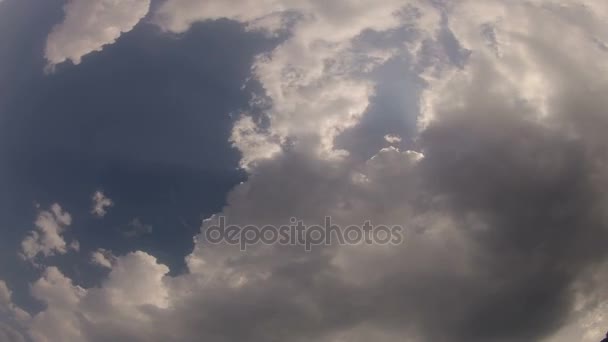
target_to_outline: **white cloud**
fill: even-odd
[[[55,203],[47,210],[40,211],[35,222],[36,230],[30,232],[29,236],[24,239],[21,244],[22,250],[22,256],[26,259],[31,260],[41,253],[44,257],[58,254],[65,254],[68,250],[68,246],[63,236],[63,234],[72,221],[71,215],[63,210],[59,204]],[[78,243],[75,240],[69,247],[77,250]]]
[[[102,249],[98,249],[98,250],[92,253],[91,256],[91,262],[96,265],[110,269],[112,268],[112,264],[116,261],[116,257],[109,251]]]
[[[0,304],[4,306],[5,305],[11,302],[11,293],[6,284],[4,281],[0,281]]]
[[[182,33],[195,21],[226,17],[248,25],[277,12],[294,11],[301,15],[282,44],[255,61],[254,70],[268,97],[268,127],[263,127],[245,114],[235,125],[231,141],[243,154],[242,165],[249,170],[249,179],[232,190],[220,214],[237,224],[285,224],[292,215],[313,224],[330,215],[341,226],[365,222],[405,225],[407,232],[404,246],[325,246],[307,254],[295,246],[253,246],[245,253],[232,246],[206,244],[201,235],[196,238],[193,252],[186,259],[188,273],[174,276],[150,254],[138,252],[116,257],[101,249],[92,255],[92,262],[111,270],[101,287],[82,289],[53,267],[31,288],[34,295],[48,306],[28,322],[28,330],[34,341],[290,341],[430,341],[481,342],[542,340],[555,334],[551,342],[564,342],[597,335],[608,298],[601,264],[605,261],[607,160],[605,135],[608,82],[604,52],[596,44],[605,32],[608,5],[598,1],[580,1],[581,7],[565,1],[412,1],[409,8],[400,1],[219,1],[169,0],[162,4],[155,18],[164,29]],[[412,137],[421,152],[384,148],[369,160],[360,160],[334,147],[334,137],[357,123],[373,97],[375,83],[369,73],[395,55],[412,61],[410,69],[422,78],[418,136]],[[218,214],[204,223],[203,230],[213,223]],[[415,31],[411,38],[398,29]],[[365,40],[365,32],[380,35]]]
[[[0,280],[0,313],[3,315],[9,315],[13,318],[19,321],[23,321],[29,319],[29,315],[24,311],[12,303],[12,293],[4,281]]]
[[[420,125],[424,127],[436,114],[432,103],[446,105],[458,104],[459,91],[475,87],[488,87],[486,91],[511,97],[515,101],[521,101],[530,105],[541,118],[559,110],[550,107],[568,86],[568,79],[576,68],[577,77],[573,80],[581,81],[587,89],[601,88],[606,79],[598,75],[608,69],[604,51],[597,47],[596,37],[605,37],[605,21],[608,6],[605,2],[592,0],[584,1],[538,0],[519,2],[492,0],[481,3],[477,1],[462,1],[456,6],[451,6],[449,27],[463,46],[473,51],[469,68],[489,68],[502,78],[494,84],[482,84],[479,79],[471,77],[477,74],[466,72],[458,72],[451,74],[454,70],[442,73],[440,77],[430,77],[431,86],[422,97],[423,109]],[[559,29],[547,30],[547,27],[568,27],[567,31]],[[455,84],[467,84],[465,88],[458,88]],[[590,69],[589,64],[596,64]]]
[[[402,140],[402,138],[396,135],[389,134],[384,136],[385,141],[390,144],[397,144],[401,142]]]
[[[63,22],[54,27],[47,39],[45,51],[45,56],[50,67],[70,59],[75,64],[79,64],[84,56],[95,51],[101,51],[105,45],[112,44],[124,33],[131,31],[138,22],[147,15],[150,5],[150,0],[70,0],[64,7],[65,17]]]
[[[325,1],[313,0],[271,0],[261,1],[241,0],[229,3],[222,1],[169,0],[161,5],[154,17],[156,21],[163,29],[175,32],[184,32],[194,22],[225,17],[259,28],[265,21],[259,21],[269,16],[298,14],[295,23],[288,25],[285,19],[280,29],[290,29],[290,37],[271,52],[258,57],[253,68],[256,79],[260,81],[271,106],[266,114],[270,120],[266,138],[256,134],[248,134],[249,139],[242,139],[244,128],[248,133],[257,131],[252,120],[242,119],[234,126],[233,139],[243,154],[243,164],[248,165],[273,155],[279,148],[278,143],[294,141],[324,158],[332,159],[344,156],[345,152],[334,148],[334,140],[337,135],[356,124],[368,107],[374,92],[374,85],[369,75],[377,67],[396,55],[406,55],[410,52],[405,43],[424,40],[432,37],[441,16],[428,2],[415,0],[408,1],[388,0],[377,2],[366,2],[346,0],[334,1],[329,4]],[[368,31],[388,32],[408,26],[417,31],[416,35],[398,37],[398,41],[388,46],[382,46],[359,39],[362,33]],[[267,30],[276,30],[276,19]]]
[[[242,168],[248,168],[257,161],[269,159],[281,152],[281,145],[283,142],[277,137],[271,137],[261,131],[251,117],[244,116],[235,122],[232,132],[231,139],[233,146],[237,148],[242,152],[243,156],[240,162]]]
[[[107,213],[107,209],[114,205],[113,201],[109,198],[105,196],[105,194],[101,191],[96,191],[92,196],[91,200],[93,204],[92,203],[91,213],[99,218],[104,217]]]
[[[4,281],[0,280],[0,340],[8,342],[18,342],[25,341],[24,332],[25,324],[30,318],[29,314],[17,306],[12,301],[12,293]]]
[[[126,333],[136,335],[143,326],[150,329],[147,310],[153,308],[167,308],[167,290],[162,279],[169,269],[156,263],[156,259],[142,252],[136,252],[117,259],[107,279],[101,287],[87,290],[75,285],[56,268],[47,268],[43,277],[32,285],[32,295],[49,306],[46,310],[32,317],[29,323],[29,335],[35,342],[104,340],[104,333],[108,335]],[[92,324],[94,329],[103,326],[109,328],[97,331],[97,337],[91,337],[84,328],[82,324]]]

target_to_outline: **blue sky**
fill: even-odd
[[[70,233],[82,243],[80,255],[65,256],[66,272],[88,285],[99,282],[84,256],[102,245],[121,253],[139,249],[152,252],[178,273],[184,268],[183,259],[192,249],[192,236],[198,233],[201,219],[221,209],[228,191],[246,177],[238,167],[239,154],[228,142],[234,113],[248,104],[249,94],[242,87],[249,76],[249,65],[255,54],[275,44],[276,40],[245,33],[239,25],[226,21],[201,24],[180,38],[162,34],[152,25],[142,25],[102,52],[89,56],[79,68],[65,67],[50,75],[44,73],[45,57],[41,55],[49,29],[62,20],[61,1],[40,3],[25,1],[3,3],[2,23],[9,27],[2,31],[10,45],[3,52],[8,56],[2,59],[2,80],[8,90],[2,97],[2,161],[7,167],[2,168],[2,254],[1,273],[15,275],[9,282],[27,292],[25,283],[37,274],[18,258],[15,247],[32,227],[37,203],[44,208],[57,201],[74,216],[74,226]],[[102,221],[90,215],[90,196],[100,189],[117,204]],[[136,239],[123,237],[123,232],[136,217],[153,227],[151,233]]]

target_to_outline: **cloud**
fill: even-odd
[[[385,141],[391,145],[401,143],[402,139],[401,137],[395,135],[389,134],[388,134],[384,136]]]
[[[59,204],[56,203],[51,206],[49,210],[44,210],[40,211],[35,222],[36,230],[30,232],[28,236],[21,242],[22,251],[22,255],[25,259],[32,260],[41,253],[45,257],[57,254],[66,254],[69,248],[79,250],[79,245],[77,241],[74,241],[68,246],[63,236],[63,234],[72,221],[71,215],[63,210]]]
[[[12,293],[4,281],[0,280],[0,340],[10,342],[17,342],[26,341],[24,334],[25,322],[30,319],[30,315],[12,302]]]
[[[44,311],[32,316],[14,305],[11,299],[11,294],[4,282],[0,282],[0,322],[11,323],[8,325],[0,324],[0,337],[7,337],[2,341],[26,341],[25,336],[35,342],[65,341],[72,342],[94,340],[103,340],[106,334],[123,333],[123,329],[131,334],[135,334],[140,329],[148,324],[146,311],[153,308],[166,310],[167,300],[167,289],[162,279],[168,271],[167,267],[156,264],[156,259],[143,252],[135,252],[122,257],[116,260],[105,282],[99,289],[85,289],[75,284],[55,267],[46,268],[41,278],[31,286],[31,292],[33,297],[43,302],[48,307]],[[104,326],[110,329],[117,328],[115,332],[96,331],[97,337],[92,337],[86,325]],[[127,326],[123,325],[126,321],[132,321]],[[141,319],[137,325],[130,325]],[[26,336],[19,332],[24,331]]]
[[[257,120],[245,113],[235,125],[232,141],[242,154],[249,178],[230,192],[223,211],[203,222],[203,231],[223,215],[233,224],[282,225],[295,216],[309,224],[320,223],[326,215],[342,227],[370,220],[376,224],[401,224],[407,229],[403,245],[320,246],[307,254],[299,246],[255,245],[243,253],[235,246],[207,244],[202,236],[196,236],[193,252],[186,258],[187,273],[174,276],[150,254],[137,252],[115,257],[102,251],[92,255],[94,262],[111,270],[99,287],[84,289],[51,266],[32,287],[32,294],[48,306],[25,323],[33,341],[299,341],[354,341],[559,342],[595,338],[605,321],[608,273],[606,196],[608,143],[605,137],[608,82],[605,52],[596,42],[605,34],[608,5],[601,1],[512,1],[404,2],[313,1],[209,2],[167,0],[154,18],[163,29],[181,33],[196,21],[226,17],[246,25],[279,12],[296,19],[284,21],[290,36],[274,50],[258,58],[254,66],[255,76],[265,91],[252,106],[263,108],[264,120]],[[383,148],[368,160],[334,146],[335,137],[355,126],[367,111],[379,82],[372,72],[395,58],[407,60],[409,68],[402,72],[419,76],[418,130],[408,151],[404,144]]]
[[[114,205],[113,201],[109,198],[105,196],[105,194],[101,191],[96,191],[92,196],[92,200],[93,204],[92,205],[91,212],[95,217],[101,218],[105,216],[108,208],[112,207]]]
[[[79,64],[84,56],[95,51],[101,51],[105,45],[113,44],[123,33],[131,31],[138,22],[147,15],[150,5],[150,0],[126,0],[122,1],[108,0],[70,0],[64,7],[65,17],[63,22],[55,26],[47,38],[45,54],[49,66],[52,67],[70,59],[75,64]]]
[[[260,20],[269,16],[282,15],[285,19],[280,29],[289,30],[289,38],[272,51],[258,57],[253,67],[255,78],[261,83],[264,93],[254,98],[256,107],[267,108],[265,115],[272,119],[267,127],[260,127],[261,123],[246,119],[248,112],[233,128],[233,141],[243,154],[242,163],[246,166],[275,155],[280,146],[296,140],[303,144],[309,144],[312,151],[323,158],[339,158],[347,152],[334,147],[334,138],[355,125],[367,109],[374,94],[374,85],[369,76],[377,67],[394,57],[410,54],[405,45],[416,45],[431,37],[440,16],[429,2],[415,0],[406,2],[389,0],[371,3],[346,0],[334,1],[330,6],[324,1],[299,0],[295,1],[267,0],[262,2],[242,0],[230,4],[219,1],[170,0],[163,3],[154,15],[154,21],[165,30],[179,33],[187,30],[193,22],[221,18],[227,18],[260,28]],[[391,35],[395,41],[388,45],[361,38],[364,32],[379,32],[381,39],[388,40]],[[392,34],[411,27],[411,34]],[[276,30],[274,24],[266,30]],[[264,136],[252,132],[266,132]]]
[[[115,262],[116,258],[111,252],[103,249],[98,249],[98,250],[92,253],[91,256],[91,262],[96,265],[110,269],[112,268],[112,263]]]
[[[272,137],[262,131],[250,116],[244,116],[235,123],[232,132],[231,139],[233,146],[240,150],[243,156],[240,162],[241,167],[246,169],[249,168],[258,161],[268,159],[281,152],[281,146],[282,142],[279,137]]]
[[[134,218],[121,232],[125,237],[129,238],[133,238],[138,237],[152,233],[153,229],[151,225],[143,223],[140,218]]]
[[[84,289],[76,285],[56,268],[52,267],[47,268],[42,278],[32,285],[32,295],[48,305],[48,309],[32,317],[29,323],[29,335],[34,342],[103,340],[106,335],[137,334],[137,330],[147,327],[149,314],[145,311],[166,308],[167,291],[162,279],[169,270],[164,266],[158,265],[154,258],[142,252],[135,252],[118,259],[113,266],[108,278],[99,289]],[[90,325],[95,331],[91,331],[84,325]],[[104,330],[96,330],[103,325]],[[130,322],[126,326],[123,322]]]

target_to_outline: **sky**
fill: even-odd
[[[602,0],[232,0],[0,0],[0,342],[99,342],[103,341],[316,342],[600,342],[608,329],[608,219],[605,208],[608,203],[608,112],[608,3]],[[403,229],[399,243],[326,243],[307,250],[298,244],[258,243],[243,248],[231,243],[212,243],[208,234],[224,219],[240,227],[290,224],[292,219],[314,227],[329,219],[342,231],[365,222]]]

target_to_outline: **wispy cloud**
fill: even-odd
[[[113,201],[109,198],[101,191],[96,191],[92,196],[91,201],[92,199],[92,203],[91,214],[99,218],[104,217],[107,213],[107,209],[114,205]]]

